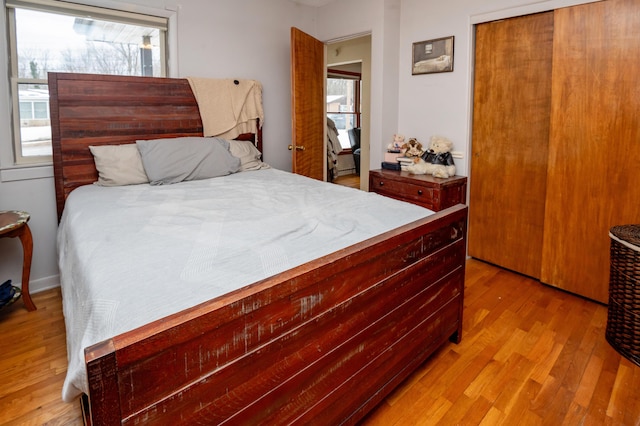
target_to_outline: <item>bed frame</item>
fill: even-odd
[[[458,342],[461,338],[467,208],[459,205],[381,235],[89,347],[85,352],[89,384],[90,422],[95,425],[138,424],[351,424],[356,423],[447,340]],[[203,134],[198,110],[186,80],[49,73],[49,80],[56,189],[59,215],[69,192],[78,186],[93,182],[97,175],[87,145],[126,143],[139,139]]]

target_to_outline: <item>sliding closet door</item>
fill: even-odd
[[[614,225],[640,222],[640,0],[610,0],[557,10],[555,24],[552,106],[543,257],[541,281],[602,302],[607,302],[609,267],[609,228]]]
[[[553,11],[478,25],[476,31],[473,128],[470,184],[469,255],[536,278],[540,277],[547,166],[551,87],[551,71],[553,47]]]

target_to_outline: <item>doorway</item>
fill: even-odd
[[[361,150],[360,142],[361,120],[361,62],[327,67],[326,91],[327,139],[327,180],[334,183],[338,183],[348,176],[359,182]]]
[[[371,35],[356,37],[335,42],[324,43],[292,26],[291,31],[292,99],[292,144],[288,146],[292,153],[292,172],[320,180],[327,180],[328,158],[327,141],[326,70],[327,66],[338,66],[349,63],[361,63],[360,155],[360,174],[365,177],[359,181],[360,190],[368,190],[368,179],[370,156],[370,146],[369,142],[370,128]]]
[[[343,150],[337,156],[335,174],[333,182],[342,185],[363,189],[368,181],[369,163],[370,92],[371,60],[371,35],[366,35],[334,42],[326,42],[327,92],[327,118],[331,118],[335,123]],[[344,99],[336,101],[335,96],[331,90],[332,83],[331,79],[346,79],[349,83],[345,84]],[[351,128],[359,128],[359,152],[354,155],[348,133]],[[360,164],[356,171],[356,160]],[[357,95],[357,102],[352,101]]]

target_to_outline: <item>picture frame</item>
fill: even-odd
[[[426,74],[448,72],[453,72],[454,56],[454,36],[450,36],[440,38],[422,41],[413,43],[412,62],[412,75]]]

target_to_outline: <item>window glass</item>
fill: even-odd
[[[20,102],[20,119],[23,120],[29,120],[33,118],[32,106],[32,102]]]
[[[37,4],[30,8],[10,7],[7,12],[11,23],[10,42],[18,59],[12,63],[12,91],[18,95],[14,96],[15,108],[19,110],[19,120],[15,120],[16,163],[27,162],[49,161],[52,154],[47,72],[60,72],[147,76],[164,76],[166,68],[164,62],[165,26],[139,25],[119,21],[119,16],[114,15],[113,19],[99,19],[77,10],[65,10],[63,2],[55,2],[61,4],[52,11],[50,6],[47,10],[37,10]],[[109,11],[105,9],[101,16],[109,15]]]
[[[48,89],[46,84],[18,84],[18,94],[20,106],[20,130],[22,155],[35,157],[51,155],[51,133],[48,106]]]
[[[360,79],[344,78],[327,78],[327,117],[334,122],[338,131],[338,136],[342,148],[351,148],[348,134],[348,130],[359,126],[360,84]]]
[[[45,119],[45,120],[49,119],[48,108],[48,103],[44,102],[35,102],[33,103],[34,107],[34,119]]]

